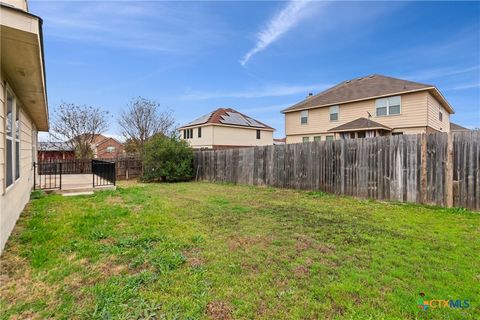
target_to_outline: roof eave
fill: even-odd
[[[453,110],[451,107],[436,87],[432,86],[431,87],[427,87],[419,89],[410,90],[390,93],[382,95],[368,97],[364,98],[349,100],[335,102],[321,105],[311,106],[295,109],[290,109],[296,106],[295,105],[286,109],[282,110],[281,113],[287,113],[319,108],[332,106],[339,105],[356,102],[369,100],[386,97],[402,94],[412,93],[424,91],[428,91],[434,89],[437,91],[450,109]],[[308,100],[304,100],[303,104],[304,103]]]
[[[200,124],[197,124],[188,126],[188,125],[183,126],[178,128],[178,130],[187,129],[198,127],[209,126],[214,126],[231,127],[240,128],[251,129],[255,129],[271,131],[276,131],[276,129],[271,127],[262,127],[248,126],[236,125],[228,124],[208,123],[204,123]]]
[[[379,130],[392,131],[393,129],[385,127],[363,127],[365,128],[361,128],[343,129],[337,130],[334,128],[327,131],[330,132],[335,132],[333,133],[340,132],[347,132],[358,131],[375,130]]]

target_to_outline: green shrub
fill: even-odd
[[[148,182],[159,181],[170,182],[187,181],[191,179],[193,174],[193,150],[189,146],[187,142],[176,137],[168,137],[157,135],[149,140],[145,146],[143,158],[143,166],[144,170],[142,180]]]

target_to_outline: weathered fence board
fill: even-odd
[[[294,189],[319,190],[336,194],[344,194],[362,198],[423,203],[442,206],[458,206],[480,211],[480,132],[467,132],[450,134],[402,135],[350,140],[327,141],[225,150],[208,150],[196,152],[194,164],[197,180],[228,182],[255,185],[263,185]]]

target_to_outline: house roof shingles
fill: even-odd
[[[345,81],[316,95],[309,97],[298,103],[282,111],[284,113],[312,108],[319,107],[329,106],[353,101],[366,100],[371,98],[416,91],[427,90],[431,90],[435,97],[440,100],[445,107],[453,113],[453,109],[443,97],[436,87],[432,85],[424,84],[375,74],[368,76]]]
[[[362,117],[360,118],[359,118],[349,122],[336,127],[329,130],[327,131],[334,132],[344,132],[348,131],[367,130],[380,129],[390,131],[393,129],[389,127],[379,123],[363,117]]]
[[[450,122],[450,131],[469,131],[469,129],[452,122]]]
[[[254,119],[231,108],[219,108],[214,111],[199,118],[180,127],[180,129],[201,125],[210,124],[214,124],[234,126],[253,128],[272,130],[276,130],[275,129],[259,121]]]

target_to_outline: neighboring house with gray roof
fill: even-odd
[[[273,133],[275,129],[261,122],[230,108],[219,108],[193,121],[186,124],[179,128],[180,137],[188,142],[193,148],[220,149],[244,147],[269,145],[273,145]]]
[[[469,129],[452,122],[450,122],[450,132],[467,132],[471,130]]]
[[[302,101],[282,111],[285,115],[285,131],[288,143],[293,143],[317,140],[359,138],[400,134],[409,134],[450,131],[450,114],[454,113],[453,109],[441,93],[435,86],[379,75],[372,75],[351,80],[345,81],[316,95],[310,95]]]

